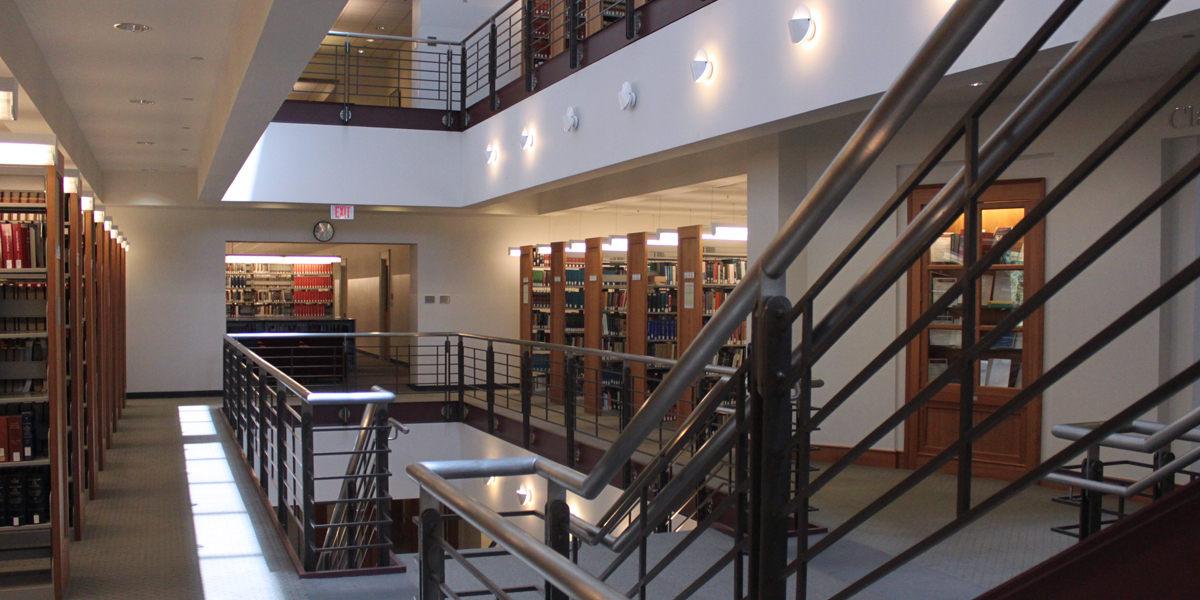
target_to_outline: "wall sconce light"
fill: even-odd
[[[568,107],[566,114],[563,117],[563,130],[569,132],[577,129],[579,124],[579,120],[574,107]]]
[[[621,110],[628,110],[634,107],[636,103],[636,95],[633,91],[630,82],[624,82],[621,90],[618,95]]]
[[[497,164],[499,156],[499,152],[498,148],[493,145],[489,145],[486,150],[487,164]]]
[[[710,79],[713,74],[714,66],[712,62],[709,58],[705,50],[701,49],[696,54],[691,63],[691,71],[694,82],[699,82]]]
[[[527,128],[522,131],[520,145],[521,149],[527,151],[533,148],[535,141],[535,137],[533,131]]]
[[[816,31],[816,24],[813,22],[810,9],[805,6],[800,6],[795,11],[792,17],[788,22],[788,27],[790,36],[792,43],[797,44],[813,39]]]
[[[0,121],[17,121],[18,86],[15,78],[0,78]]]
[[[532,504],[533,500],[533,491],[524,484],[515,491],[518,498],[520,505],[525,506]]]
[[[486,483],[487,485],[492,486],[496,484],[497,480],[496,476],[491,476],[487,479]]]

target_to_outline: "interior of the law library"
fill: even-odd
[[[1014,600],[1196,597],[1200,576],[1192,563],[1200,528],[1200,86],[1200,0],[462,0],[215,0],[208,2],[0,0],[0,600],[184,599],[643,600]]]

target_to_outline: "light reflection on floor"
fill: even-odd
[[[187,443],[189,437],[217,435],[208,406],[180,406],[179,419],[184,442],[184,449],[200,571],[206,600],[224,600],[236,598],[271,600],[286,598],[269,568],[220,442]]]

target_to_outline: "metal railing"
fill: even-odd
[[[407,471],[422,487],[422,508],[432,520],[439,502],[468,521],[547,580],[547,597],[620,598],[645,593],[644,585],[624,593],[576,566],[567,558],[566,530],[579,539],[621,550],[634,541],[643,546],[675,496],[669,482],[663,489],[661,506],[643,500],[636,520],[613,538],[604,523],[589,526],[559,512],[566,492],[594,499],[638,450],[642,442],[703,376],[708,360],[752,311],[755,318],[745,386],[749,397],[735,396],[736,433],[747,432],[748,477],[733,480],[747,486],[748,535],[735,535],[728,553],[676,597],[688,598],[728,564],[747,556],[747,571],[736,565],[733,598],[776,599],[788,597],[788,578],[794,576],[796,598],[806,598],[808,566],[817,557],[941,469],[957,460],[955,517],[836,593],[833,599],[851,598],[957,533],[1200,379],[1200,362],[1188,366],[986,498],[976,501],[972,495],[974,444],[1200,277],[1200,258],[1195,259],[981,420],[973,421],[976,362],[1178,192],[1200,172],[1200,157],[1189,162],[976,340],[973,310],[964,318],[961,354],[901,407],[810,481],[811,434],[957,300],[974,307],[977,282],[1008,252],[1200,72],[1199,53],[1165,81],[1004,236],[980,254],[978,199],[1166,5],[1166,0],[1118,0],[988,137],[980,133],[981,118],[1081,2],[1065,0],[913,173],[795,305],[782,296],[784,274],[998,8],[1003,0],[958,0],[889,91],[884,94],[744,279],[587,474],[542,459],[413,464]],[[793,559],[787,550],[789,523],[809,512],[809,500],[954,381],[958,383],[960,421],[956,438],[921,466],[813,544],[802,534]],[[812,371],[859,319],[918,262],[934,241],[965,213],[965,251],[959,280],[819,408],[812,407]],[[541,475],[549,484],[545,541],[524,533],[479,502],[456,492],[449,479],[517,475]],[[821,303],[830,308],[817,320],[813,306],[829,284],[892,218],[904,201],[957,146],[964,152],[964,166],[844,294]],[[672,480],[681,488],[693,483],[730,444],[725,422]],[[432,528],[422,554],[422,600],[442,599],[442,562]],[[663,451],[696,440],[682,428]],[[794,493],[789,480],[797,472],[804,479]],[[793,385],[799,385],[798,405],[788,399]],[[715,385],[711,394],[727,393],[729,383]],[[799,340],[794,344],[790,332],[798,322]]]
[[[445,110],[443,124],[448,128],[468,125],[467,108],[486,99],[491,111],[500,110],[499,88],[523,78],[526,92],[537,89],[537,67],[559,54],[569,53],[568,67],[573,70],[584,65],[581,41],[618,22],[624,23],[626,39],[633,40],[641,29],[637,10],[650,0],[511,0],[461,41],[404,37],[330,31],[288,96],[290,100],[343,103],[342,122],[350,123],[354,105],[401,107]]]
[[[224,384],[223,412],[255,480],[274,508],[281,529],[286,532],[305,571],[391,566],[391,556],[388,439],[392,426],[385,411],[376,408],[394,401],[395,395],[382,389],[350,393],[313,392],[236,340],[227,336],[224,342],[223,378]],[[360,425],[319,426],[314,423],[314,409],[325,406],[364,407],[364,417]],[[332,461],[347,460],[345,471],[328,471],[317,464],[327,458]],[[338,485],[339,494],[321,497],[317,489],[327,483]],[[348,434],[357,440],[351,449],[338,449]],[[321,519],[319,507],[328,511],[329,519]],[[320,445],[334,450],[317,450],[318,438],[322,438]]]

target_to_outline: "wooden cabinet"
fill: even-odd
[[[930,382],[939,376],[963,354],[964,320],[970,309],[975,313],[974,339],[978,339],[991,330],[1029,295],[1037,291],[1044,282],[1044,224],[1039,224],[1003,256],[1002,264],[993,265],[976,285],[976,306],[968,308],[960,298],[932,322],[907,349],[906,398],[910,401]],[[975,385],[974,422],[980,422],[1042,374],[1042,311],[1038,310],[1011,333],[999,338],[969,371]],[[1023,408],[974,445],[973,473],[977,476],[1014,479],[1040,462],[1041,410],[1040,397]],[[920,262],[910,269],[908,280],[908,323],[912,323],[963,275],[963,216],[933,243]],[[924,463],[959,438],[960,373],[953,375],[953,382],[935,395],[906,425],[905,464],[912,469]],[[978,243],[978,256],[982,256],[1044,197],[1044,180],[998,181],[978,201],[978,218],[981,228]],[[938,193],[939,185],[917,188],[909,202],[910,221]]]

